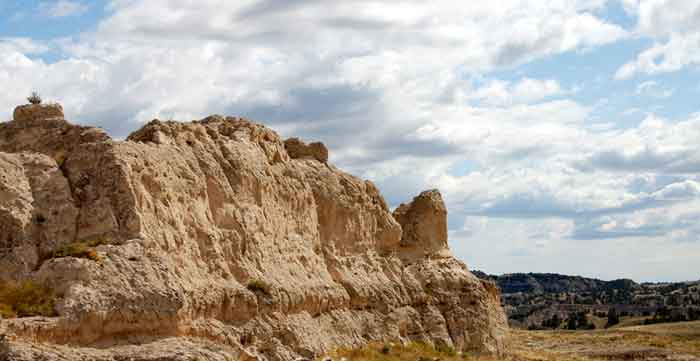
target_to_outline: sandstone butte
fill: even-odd
[[[272,130],[242,118],[215,116],[187,123],[154,120],[122,141],[113,140],[100,128],[73,125],[65,120],[60,104],[18,106],[12,121],[0,123],[0,281],[22,282],[27,279],[54,289],[56,316],[0,319],[1,357],[10,360],[307,360],[339,347],[359,347],[373,341],[442,343],[467,352],[504,354],[508,326],[494,284],[473,277],[465,264],[451,256],[447,241],[446,208],[438,191],[425,191],[392,213],[374,184],[349,175],[327,163],[328,151],[322,143],[306,144],[298,139],[283,140]],[[80,242],[98,243],[95,258],[50,257],[56,249]]]

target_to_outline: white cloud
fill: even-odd
[[[31,55],[43,53],[49,50],[49,46],[47,44],[33,40],[29,38],[11,37],[0,37],[0,51],[1,51],[7,54],[12,53],[20,55]]]
[[[634,9],[638,16],[637,31],[643,34],[655,37],[669,36],[675,33],[682,33],[695,32],[700,30],[700,24],[696,21],[700,16],[700,5],[697,1],[681,0],[639,0]]]
[[[291,2],[272,1],[242,2],[202,1],[190,4],[177,2],[177,11],[163,11],[175,7],[175,1],[154,0],[146,2],[116,2],[116,14],[101,25],[101,36],[123,39],[193,39],[243,42],[261,47],[272,47],[289,52],[311,52],[320,59],[335,57],[363,60],[366,65],[383,64],[386,59],[395,64],[418,70],[439,66],[443,68],[460,64],[473,68],[489,68],[499,64],[513,64],[544,55],[614,42],[627,34],[623,29],[597,18],[586,11],[598,7],[600,2],[582,1],[555,1],[543,6],[536,2],[509,1],[496,4],[464,4],[456,6],[452,3],[409,1],[399,3],[363,1],[327,3],[323,2]]]
[[[48,17],[53,18],[58,18],[83,15],[89,9],[88,5],[78,1],[64,0],[57,0],[53,1],[44,1],[39,4],[39,12]]]
[[[700,148],[695,139],[700,136],[700,116],[695,115],[684,121],[672,121],[650,115],[637,127],[622,131],[614,130],[604,134],[601,142],[601,146],[596,148],[594,152],[589,153],[585,162],[582,167],[602,168],[627,172],[638,171],[642,172],[655,171],[667,174],[692,174],[700,171]]]
[[[524,78],[514,84],[508,81],[494,80],[483,86],[473,91],[463,95],[463,98],[470,100],[477,100],[487,105],[498,106],[502,106],[516,104],[525,104],[539,101],[552,96],[560,95],[564,93],[560,85],[557,81],[552,79],[546,80],[541,80],[528,78]]]
[[[700,64],[700,32],[685,34],[672,34],[667,42],[662,44],[657,44],[639,54],[635,60],[625,64],[619,69],[615,75],[616,79],[626,79],[631,77],[638,73],[654,74],[672,72],[677,71],[687,66],[696,65]]]
[[[637,85],[635,93],[638,95],[643,95],[652,97],[657,98],[667,98],[671,97],[674,93],[674,89],[668,89],[661,86],[658,82],[654,81],[644,81]]]
[[[638,35],[651,38],[655,41],[653,45],[638,55],[636,59],[625,64],[615,74],[616,79],[627,79],[638,73],[654,74],[672,72],[677,71],[687,66],[694,66],[700,64],[700,24],[697,20],[700,16],[700,2],[683,0],[627,0],[622,3],[629,12],[637,15],[637,22],[636,31]]]
[[[613,240],[605,239],[579,241],[570,239],[564,236],[571,226],[566,220],[546,219],[539,219],[527,221],[478,217],[478,220],[465,221],[465,228],[470,231],[454,231],[450,233],[450,242],[455,255],[464,259],[471,269],[480,269],[495,273],[530,272],[550,272],[554,269],[561,273],[570,274],[580,274],[607,279],[630,278],[637,280],[659,281],[678,280],[693,280],[697,278],[697,256],[700,252],[700,243],[695,232],[695,241],[669,242],[665,237],[649,238],[628,237]],[[543,238],[548,241],[538,243]],[[676,233],[681,236],[682,231]]]
[[[693,195],[692,171],[696,158],[699,120],[693,118],[677,123],[654,116],[624,131],[615,127],[614,119],[590,120],[598,107],[570,99],[574,92],[553,75],[540,79],[527,74],[507,80],[492,74],[513,69],[523,63],[567,52],[577,52],[612,43],[630,36],[623,28],[599,17],[606,1],[506,1],[497,3],[407,2],[231,1],[115,0],[110,3],[110,14],[94,31],[46,45],[25,40],[0,40],[0,81],[15,86],[0,88],[0,102],[3,118],[35,88],[47,99],[61,101],[71,119],[104,127],[119,138],[153,117],[188,120],[214,113],[244,115],[266,123],[282,133],[323,141],[331,147],[331,160],[347,171],[378,181],[391,204],[406,201],[422,189],[440,187],[448,203],[455,243],[463,239],[481,244],[482,252],[457,251],[466,258],[476,254],[499,266],[514,258],[495,259],[517,252],[550,257],[553,261],[541,262],[542,271],[597,272],[594,266],[573,269],[558,260],[582,249],[582,242],[594,242],[604,250],[603,236],[632,224],[629,213],[658,207],[652,202]],[[31,55],[59,46],[66,58],[49,63]],[[652,83],[639,86],[640,94],[665,88]],[[653,236],[649,244],[669,246]],[[584,240],[571,239],[586,232],[592,237]],[[642,69],[630,64],[630,75]],[[640,7],[628,1],[629,12]],[[678,237],[690,228],[676,228]],[[642,264],[633,262],[627,272]]]

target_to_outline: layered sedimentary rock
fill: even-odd
[[[464,351],[503,353],[506,322],[494,285],[477,279],[447,249],[446,210],[438,192],[428,191],[392,213],[374,185],[343,172],[327,163],[328,151],[321,143],[307,145],[298,140],[283,141],[273,130],[240,118],[214,116],[189,123],[152,121],[123,141],[112,140],[100,129],[71,125],[41,104],[15,111],[17,119],[0,125],[0,280],[32,280],[55,289],[57,317],[37,317],[0,320],[0,327],[10,340],[2,353],[17,360],[31,360],[38,357],[71,359],[132,360],[248,359],[291,360],[300,357],[311,358],[340,346],[353,347],[372,341],[420,341],[446,344]],[[51,257],[56,249],[80,242],[96,245],[97,258]]]

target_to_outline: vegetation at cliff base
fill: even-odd
[[[443,343],[438,343],[434,346],[426,343],[418,342],[415,342],[403,345],[399,343],[371,343],[364,347],[355,349],[343,348],[337,350],[320,359],[322,360],[326,359],[339,360],[345,359],[348,361],[397,361],[407,360],[428,361],[438,360],[443,361],[490,360],[495,360],[497,359],[489,356],[478,357],[467,353],[458,352],[452,347]]]
[[[44,286],[32,281],[16,282],[9,281],[5,282],[0,282],[0,315],[3,318],[28,317],[35,316],[55,316],[54,303],[55,296],[53,290],[48,287]]]

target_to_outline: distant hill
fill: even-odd
[[[629,279],[620,279],[609,281],[590,278],[549,273],[518,273],[499,275],[491,275],[477,270],[472,272],[479,278],[494,281],[502,292],[502,301],[512,327],[535,328],[548,327],[554,324],[562,325],[575,314],[582,325],[589,328],[607,323],[608,312],[613,309],[623,317],[638,317],[642,323],[648,317],[647,323],[661,321],[681,321],[698,319],[700,314],[700,282],[654,283],[638,283]]]
[[[504,294],[520,293],[537,294],[560,293],[566,292],[580,294],[589,293],[608,292],[614,290],[619,290],[629,292],[642,287],[631,279],[620,279],[609,281],[605,281],[597,279],[550,273],[521,273],[505,274],[500,276],[490,275],[480,271],[472,272],[479,278],[492,280],[496,283]]]

